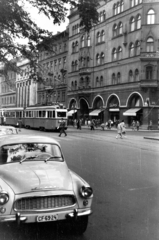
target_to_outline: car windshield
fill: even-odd
[[[0,131],[0,135],[14,134],[17,134],[17,129],[11,128],[1,128]]]
[[[44,162],[51,161],[63,161],[63,157],[60,149],[58,145],[54,144],[46,143],[20,143],[22,144],[17,144],[7,145],[1,146],[0,151],[0,164],[11,163],[15,162],[19,162],[21,163],[25,161],[46,161]]]

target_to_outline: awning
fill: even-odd
[[[95,110],[94,110],[88,114],[90,115],[88,116],[98,116],[100,112],[104,111],[105,110],[97,109]]]
[[[119,112],[119,108],[110,108],[109,111],[112,112]]]
[[[77,110],[70,110],[67,114],[67,116],[72,116],[73,114],[77,112]]]
[[[136,113],[142,108],[134,108],[130,109],[124,112],[123,115],[126,116],[136,116]]]

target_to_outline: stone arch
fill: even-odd
[[[107,99],[106,103],[106,107],[110,107],[109,104],[113,98],[118,100],[115,102],[118,102],[118,108],[120,105],[120,100],[117,94],[114,93],[110,95]]]
[[[82,118],[87,118],[89,114],[89,106],[88,101],[84,98],[80,98],[79,103],[80,109],[80,113]]]
[[[130,94],[127,99],[126,106],[129,108],[138,107],[142,107],[144,106],[144,102],[143,98],[141,94],[137,92],[134,92]]]
[[[68,110],[69,109],[77,108],[76,109],[78,108],[78,104],[76,99],[75,98],[71,98],[73,99],[70,99],[68,106]]]
[[[104,100],[100,95],[96,95],[98,96],[95,96],[92,102],[92,108],[97,109],[101,108],[102,107],[103,109],[104,104]]]

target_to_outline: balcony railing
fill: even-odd
[[[144,79],[146,80],[141,80],[140,83],[140,87],[143,88],[158,88],[158,83],[159,81],[157,80],[148,80]]]
[[[90,76],[91,72],[91,68],[87,67],[81,67],[79,70],[79,75],[83,75],[87,74],[88,75],[89,74]]]

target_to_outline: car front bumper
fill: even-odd
[[[48,216],[48,213],[44,213],[26,214],[20,214],[19,212],[14,215],[10,215],[0,216],[0,222],[17,222],[17,224],[20,224],[21,222],[30,223],[38,222],[37,219],[39,217],[44,217],[44,218]],[[58,216],[53,220],[55,221],[71,219],[77,219],[78,217],[87,216],[91,214],[92,214],[92,210],[89,208],[85,209],[76,209],[69,211],[71,210],[66,211],[58,212],[51,213],[55,216]],[[53,221],[51,220],[46,220],[45,222],[49,221]]]

